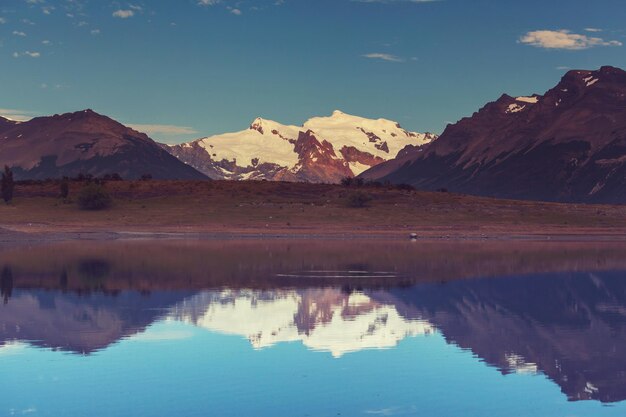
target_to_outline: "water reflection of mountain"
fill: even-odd
[[[141,332],[152,323],[168,316],[214,331],[246,337],[255,349],[293,340],[315,350],[329,352],[338,357],[356,350],[393,347],[405,337],[428,333],[435,329],[451,342],[469,350],[503,372],[543,372],[556,382],[571,400],[592,399],[608,402],[626,400],[626,276],[610,270],[626,270],[626,246],[604,243],[597,244],[506,242],[475,244],[359,242],[289,242],[273,241],[261,244],[257,242],[165,242],[155,245],[145,242],[79,244],[0,251],[0,347],[15,341],[26,341],[34,345],[86,354],[102,349],[119,340]],[[312,270],[334,271],[354,269],[386,272],[339,278],[345,274],[315,275]],[[489,279],[460,279],[479,276],[500,277]],[[501,278],[524,272],[524,277]],[[596,271],[590,273],[561,271]]]
[[[594,399],[606,402],[626,400],[626,273],[606,272],[593,274],[559,274],[449,282],[441,285],[428,284],[376,293],[372,297],[380,302],[394,305],[403,317],[428,319],[450,342],[471,350],[479,357],[506,373],[539,370],[556,382],[571,400]]]
[[[431,333],[433,329],[428,322],[419,319],[409,320],[399,315],[394,306],[377,302],[362,293],[347,294],[339,289],[315,289],[266,291],[232,290],[205,292],[194,297],[172,310],[171,318],[189,322],[212,331],[246,337],[254,348],[264,348],[283,342],[299,341],[310,349],[329,352],[337,358],[347,353],[367,349],[391,348],[406,337]]]
[[[77,353],[88,354],[105,348],[121,339],[141,332],[149,325],[164,316],[169,308],[194,294],[190,292],[159,292],[148,294],[142,294],[138,292],[124,292],[117,294],[92,293],[88,294],[64,293],[60,291],[32,290],[28,291],[16,290],[10,300],[5,304],[0,306],[0,346],[16,341],[24,341],[35,346],[62,350]]]
[[[150,324],[165,317],[185,321],[212,331],[243,336],[256,348],[268,347],[281,342],[299,342],[311,349],[329,352],[338,357],[346,353],[364,349],[393,347],[405,337],[440,332],[449,342],[471,350],[481,359],[504,372],[542,372],[558,384],[570,400],[591,399],[610,402],[626,400],[626,274],[616,272],[598,273],[553,274],[491,279],[462,280],[438,284],[421,284],[408,287],[351,292],[337,288],[284,289],[270,290],[219,290],[199,292],[159,292],[148,294],[125,292],[114,295],[92,293],[87,295],[39,290],[16,290],[7,304],[0,307],[0,344],[16,341],[28,341],[34,345],[87,353],[102,349],[120,339],[143,331]]]

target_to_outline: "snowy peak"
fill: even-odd
[[[369,119],[348,114],[336,109],[330,116],[314,117],[308,120],[301,126],[286,125],[259,117],[254,120],[246,130],[203,138],[193,142],[166,148],[173,154],[183,161],[213,178],[285,180],[315,182],[337,182],[345,176],[354,176],[375,165],[395,157],[406,146],[419,147],[435,139],[437,135],[406,131],[396,122],[385,119]]]

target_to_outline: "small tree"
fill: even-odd
[[[2,197],[6,204],[9,204],[13,197],[14,185],[13,174],[11,170],[8,166],[6,166],[3,175],[2,173],[1,185],[1,189]]]
[[[69,178],[67,177],[63,177],[60,184],[60,194],[61,198],[66,199],[68,198],[69,194]]]
[[[100,210],[108,208],[112,203],[112,198],[103,186],[95,183],[90,183],[82,188],[78,196],[78,201],[79,207],[83,210]]]

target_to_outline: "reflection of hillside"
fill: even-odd
[[[217,332],[245,336],[255,348],[263,348],[282,342],[300,341],[311,350],[327,351],[338,357],[346,353],[366,349],[392,347],[406,337],[433,332],[429,324],[420,320],[407,320],[400,316],[393,306],[381,304],[360,293],[346,294],[336,289],[308,289],[304,290],[251,291],[245,290],[237,291],[205,292],[190,299],[173,311],[172,318],[189,321],[196,325]]]
[[[471,350],[478,356],[504,372],[530,372],[538,370],[546,374],[559,385],[571,400],[590,399],[612,402],[626,399],[626,275],[619,273],[542,275],[505,279],[489,279],[451,282],[441,285],[426,284],[404,289],[393,289],[388,292],[378,292],[371,296],[381,302],[393,304],[405,318],[417,317],[429,320],[450,342]]]
[[[280,287],[345,286],[360,288],[399,285],[474,277],[511,275],[525,273],[591,271],[626,269],[626,243],[510,242],[419,242],[375,240],[275,240],[265,241],[166,241],[68,242],[38,247],[0,250],[0,268],[8,267],[12,270],[13,284],[16,288],[57,288],[86,291],[98,290],[114,291],[131,289],[141,291],[207,289],[224,287],[270,289]],[[378,276],[344,278],[312,277],[305,271],[318,270],[347,270],[391,271],[390,277]]]
[[[607,402],[626,400],[626,276],[610,270],[626,270],[626,245],[613,243],[546,243],[518,242],[456,243],[364,241],[290,241],[246,242],[96,242],[0,251],[0,346],[14,346],[19,340],[38,346],[87,353],[102,349],[119,340],[139,332],[163,317],[177,318],[217,332],[245,336],[256,349],[294,340],[312,349],[339,356],[356,350],[392,347],[405,337],[432,332],[435,327],[447,340],[469,350],[504,372],[543,372],[556,382],[570,399],[595,399]],[[323,275],[320,271],[357,271],[371,271],[363,275],[344,273]],[[528,274],[514,279],[502,276]],[[497,277],[462,280],[471,277]]]
[[[78,353],[89,353],[105,348],[123,338],[139,332],[165,314],[166,309],[179,302],[191,293],[154,293],[147,296],[134,292],[126,292],[113,296],[94,294],[83,296],[67,293],[44,291],[22,291],[18,290],[6,305],[0,306],[0,346],[15,341],[25,341],[37,346],[65,350]]]

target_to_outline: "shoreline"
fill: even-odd
[[[508,232],[504,231],[488,231],[470,232],[466,230],[435,229],[426,231],[394,230],[335,230],[329,231],[269,229],[199,230],[176,231],[169,228],[162,230],[60,230],[56,228],[43,228],[25,231],[29,226],[0,226],[0,246],[15,243],[44,243],[74,241],[178,240],[271,240],[275,239],[286,240],[359,240],[432,241],[473,241],[477,242],[488,241],[592,242],[626,242],[626,230],[611,230],[583,229],[551,231],[550,230],[536,231],[524,230]],[[411,233],[417,233],[417,238],[411,240]]]

